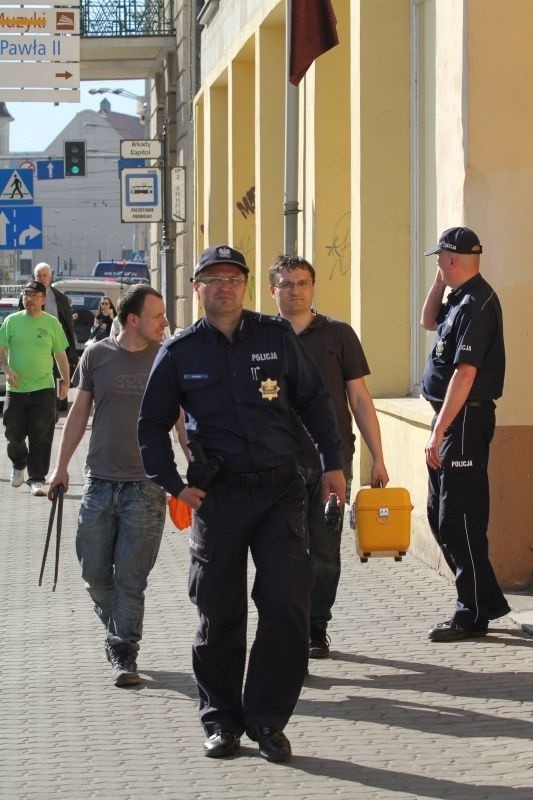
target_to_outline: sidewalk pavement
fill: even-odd
[[[74,550],[76,517],[83,485],[82,476],[86,439],[71,462],[71,486],[65,498],[60,572],[57,590],[52,594],[54,543],[52,539],[42,587],[38,581],[50,505],[46,498],[32,497],[26,485],[14,490],[9,484],[10,465],[0,428],[0,495],[3,521],[0,560],[2,567],[2,623],[0,760],[2,800],[152,800],[202,800],[270,798],[357,800],[419,800],[426,798],[465,800],[533,800],[533,640],[518,623],[532,620],[533,597],[507,597],[517,613],[492,623],[488,637],[454,644],[434,644],[427,639],[427,628],[449,616],[455,594],[451,584],[408,554],[401,563],[379,558],[362,565],[355,556],[352,531],[346,526],[343,549],[343,573],[331,631],[331,659],[313,661],[295,713],[286,731],[293,745],[294,759],[282,766],[264,762],[256,746],[244,736],[239,757],[215,761],[204,757],[189,653],[197,614],[187,597],[188,537],[167,522],[161,551],[146,593],[146,614],[139,666],[143,681],[140,687],[114,688],[103,648],[103,632],[83,587]],[[250,636],[256,625],[253,603],[250,612]],[[54,454],[65,419],[61,418],[57,427]]]

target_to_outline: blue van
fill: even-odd
[[[146,263],[131,261],[120,261],[111,260],[97,262],[92,273],[92,277],[102,279],[112,279],[117,280],[123,283],[137,283],[142,282],[150,284],[150,272]]]

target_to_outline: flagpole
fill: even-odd
[[[292,85],[289,81],[289,72],[291,44],[291,22],[292,0],[286,0],[286,38],[285,123],[284,208],[284,252],[290,254],[296,254],[298,247],[297,239],[298,205],[298,143],[299,121],[299,96],[298,87]]]

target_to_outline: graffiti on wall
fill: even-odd
[[[255,215],[255,186],[251,186],[242,197],[242,199],[236,203],[236,207],[241,214],[244,219],[246,219],[252,215]]]
[[[344,276],[348,274],[351,263],[350,219],[351,215],[349,211],[340,217],[334,227],[331,238],[331,243],[326,245],[326,250],[330,268],[329,275],[330,282],[337,276]]]

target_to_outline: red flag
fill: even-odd
[[[331,0],[292,0],[291,25],[290,58],[289,80],[293,85],[297,86],[315,59],[339,43],[336,27],[337,22],[332,5]]]

